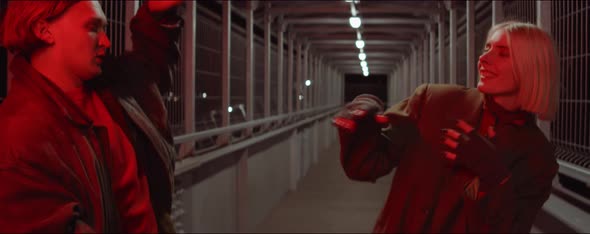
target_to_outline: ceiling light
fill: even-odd
[[[364,61],[366,58],[366,54],[364,52],[360,52],[358,56],[360,60]]]
[[[352,28],[356,28],[355,29],[360,27],[361,25],[361,21],[360,17],[356,16],[353,16],[349,18],[349,22]]]
[[[366,43],[362,40],[357,40],[355,43],[356,47],[360,49],[364,48],[365,44]]]
[[[306,86],[310,86],[311,84],[311,80],[306,80],[305,83]]]
[[[360,64],[362,67],[367,67],[367,62],[365,61],[361,61]]]
[[[365,77],[369,76],[369,72],[363,72],[363,74]]]

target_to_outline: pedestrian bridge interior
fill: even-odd
[[[174,139],[179,155],[176,165],[176,189],[172,213],[177,229],[183,232],[370,232],[385,201],[394,173],[373,183],[354,182],[348,179],[340,166],[337,132],[330,119],[346,103],[360,93],[374,93],[391,106],[409,95],[422,83],[445,83],[475,87],[478,80],[476,65],[490,27],[498,22],[516,20],[537,24],[552,35],[559,52],[561,84],[560,107],[556,121],[538,123],[555,148],[560,170],[553,184],[553,192],[540,213],[531,231],[537,233],[563,232],[568,233],[590,233],[590,120],[588,23],[590,1],[392,1],[344,0],[320,1],[212,1],[186,1],[183,9],[185,22],[180,45],[182,57],[178,64],[181,68],[175,76],[173,91],[163,96],[174,133]],[[143,1],[103,1],[102,5],[109,22],[108,33],[113,45],[108,53],[119,55],[131,47],[127,25]],[[0,47],[0,100],[9,93],[11,75],[5,70],[12,56]],[[0,7],[6,7],[6,0],[1,0]]]

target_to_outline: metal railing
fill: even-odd
[[[253,128],[259,126],[281,126],[272,130],[266,131],[259,135],[251,135],[245,139],[240,139],[240,142],[231,141],[226,145],[215,150],[198,156],[186,157],[177,161],[176,166],[175,174],[179,175],[194,169],[203,164],[219,157],[241,149],[243,149],[286,132],[311,123],[320,119],[330,116],[339,110],[339,106],[326,106],[305,110],[290,114],[284,114],[266,118],[246,122],[225,127],[212,129],[204,131],[186,134],[174,137],[174,143],[177,144],[191,143],[200,140],[216,136],[228,135],[236,131],[241,131]]]

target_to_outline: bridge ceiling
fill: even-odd
[[[358,56],[360,51],[355,45],[358,30],[366,45],[363,49],[367,56],[368,67],[371,73],[391,73],[392,66],[410,52],[411,46],[426,36],[428,25],[434,24],[440,12],[445,10],[445,6],[439,1],[377,1],[361,0],[356,3],[352,3],[344,0],[320,1],[290,1],[278,0],[276,1],[259,1],[255,14],[258,24],[262,25],[265,12],[269,12],[273,20],[273,26],[282,21],[286,27],[287,32],[292,32],[297,40],[308,43],[310,52],[320,56],[329,64],[346,73],[362,73]],[[363,25],[358,29],[353,29],[349,23],[349,19],[352,15],[351,5],[354,5]]]

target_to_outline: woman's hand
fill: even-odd
[[[332,121],[335,126],[349,133],[354,133],[358,131],[373,132],[378,132],[381,128],[385,127],[389,124],[389,120],[386,116],[380,115],[384,108],[383,103],[378,97],[368,94],[361,94],[355,98],[352,102],[348,103],[335,117]]]
[[[492,185],[503,184],[509,179],[510,173],[506,167],[502,162],[501,156],[498,152],[494,144],[481,135],[471,126],[463,120],[457,120],[456,129],[442,129],[443,135],[442,142],[443,156],[456,164],[467,168],[481,177],[482,182],[486,182]]]

